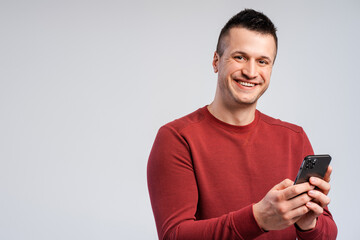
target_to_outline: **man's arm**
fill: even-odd
[[[252,205],[247,206],[237,211],[215,218],[204,220],[199,220],[195,217],[198,205],[198,190],[189,147],[185,139],[175,130],[166,126],[160,129],[156,138],[149,158],[148,167],[148,186],[153,210],[158,231],[159,239],[194,239],[198,240],[205,239],[252,239],[264,233],[255,220],[252,211]]]

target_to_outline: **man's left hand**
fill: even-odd
[[[308,194],[313,200],[307,203],[306,206],[310,211],[298,220],[295,224],[302,230],[310,230],[316,227],[317,217],[323,213],[323,209],[330,203],[330,198],[327,196],[330,190],[330,177],[333,167],[329,166],[325,175],[324,179],[313,177],[310,178],[310,184],[317,188],[309,191]]]

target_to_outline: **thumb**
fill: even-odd
[[[288,187],[293,185],[294,183],[293,181],[289,179],[286,179],[284,180],[278,184],[273,187],[273,190],[282,190]]]

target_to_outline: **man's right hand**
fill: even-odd
[[[272,230],[279,230],[284,229],[294,224],[298,220],[305,214],[310,211],[305,205],[308,202],[312,199],[308,196],[307,192],[315,188],[308,183],[305,183],[294,185],[293,186],[294,182],[286,178],[285,180],[274,186],[266,195],[261,201],[253,205],[253,213],[256,220],[258,224],[262,229],[267,231]]]

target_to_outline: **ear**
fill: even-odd
[[[218,71],[219,58],[220,58],[217,52],[215,50],[212,64],[213,66],[214,72],[217,73]]]

